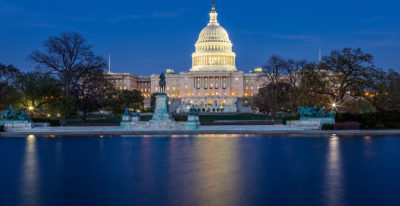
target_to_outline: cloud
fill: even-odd
[[[108,20],[110,22],[115,22],[128,20],[147,19],[160,19],[175,18],[182,17],[183,9],[180,10],[172,12],[157,12],[138,14],[127,14],[114,17]]]
[[[20,7],[15,6],[4,2],[0,1],[0,15],[8,15],[19,14],[24,12],[24,9]]]
[[[271,34],[270,36],[273,38],[289,40],[305,40],[309,41],[312,40],[316,40],[317,38],[311,35],[305,34],[298,34],[300,35],[296,34]]]
[[[355,33],[358,33],[356,34],[369,35],[379,35],[390,36],[394,34],[393,32],[383,31],[359,31]]]
[[[33,18],[37,17],[41,17],[44,15],[37,13],[36,13],[24,8],[0,1],[0,16],[7,16],[8,18],[12,17],[17,18],[22,16],[29,17],[33,17]]]
[[[262,32],[250,30],[239,30],[241,31],[237,31],[244,34],[253,35],[262,34]]]
[[[388,18],[384,16],[374,16],[376,17],[372,17],[364,19],[363,22],[368,23],[380,21],[386,20]]]

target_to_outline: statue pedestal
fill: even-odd
[[[163,121],[175,121],[173,120],[172,120],[168,112],[167,99],[167,95],[165,94],[158,94],[160,95],[156,95],[156,104],[154,113],[152,119],[150,120],[151,122],[158,121],[158,122]]]
[[[194,130],[198,128],[200,124],[199,117],[198,115],[188,115],[188,119],[186,123],[185,124],[185,129],[190,130]]]
[[[322,128],[322,125],[327,124],[335,124],[335,119],[332,117],[323,117],[319,118],[307,117],[301,117],[301,119],[299,120],[295,120],[287,121],[287,126],[292,127],[300,128],[305,129],[312,129],[317,130]]]
[[[168,111],[167,99],[167,95],[163,94],[156,95],[156,105],[154,113],[152,119],[149,121],[139,121],[139,118],[135,119],[135,116],[131,117],[131,121],[127,122],[121,122],[121,129],[124,130],[149,131],[163,131],[186,130],[192,130],[197,129],[200,123],[198,115],[188,115],[188,122],[178,122],[172,119],[169,114]]]
[[[131,120],[131,116],[129,115],[122,115],[122,121],[125,122],[130,122]]]

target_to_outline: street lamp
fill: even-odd
[[[30,106],[28,108],[29,112],[27,113],[29,113],[29,117],[32,118],[33,114],[33,111],[34,107]]]

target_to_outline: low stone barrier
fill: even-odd
[[[287,121],[287,124],[285,124],[289,127],[294,127],[304,129],[318,130],[321,129],[321,121],[319,120],[290,120],[292,121]]]
[[[198,125],[198,122],[192,121],[185,122],[167,121],[136,121],[132,122],[121,122],[120,128],[123,130],[175,130],[190,130],[197,129]]]
[[[28,121],[6,121],[8,122],[4,122],[4,131],[8,132],[9,131],[13,131],[28,130],[33,128],[32,123]]]

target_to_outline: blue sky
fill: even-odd
[[[140,75],[159,73],[167,68],[173,68],[177,71],[187,71],[191,66],[191,54],[194,50],[194,45],[199,33],[208,21],[212,0],[181,0],[177,1],[153,0],[128,1],[115,0],[111,1],[77,0],[62,1],[38,0],[34,1],[18,0],[0,0],[0,62],[14,65],[23,70],[31,70],[35,67],[26,57],[35,49],[42,49],[42,42],[52,35],[58,35],[62,32],[74,31],[83,35],[92,46],[96,54],[105,56],[112,54],[112,71],[117,72],[128,72]],[[315,0],[282,0],[278,1],[258,0],[237,1],[233,0],[216,0],[216,7],[220,24],[227,30],[234,45],[233,49],[237,56],[237,66],[239,70],[247,71],[264,64],[270,55],[277,54],[287,58],[302,59],[313,61],[318,60],[318,48],[326,55],[332,50],[345,47],[362,48],[365,52],[372,53],[375,57],[375,64],[383,69],[393,68],[400,71],[400,17],[399,12],[400,2],[393,0],[337,0],[333,1]]]

